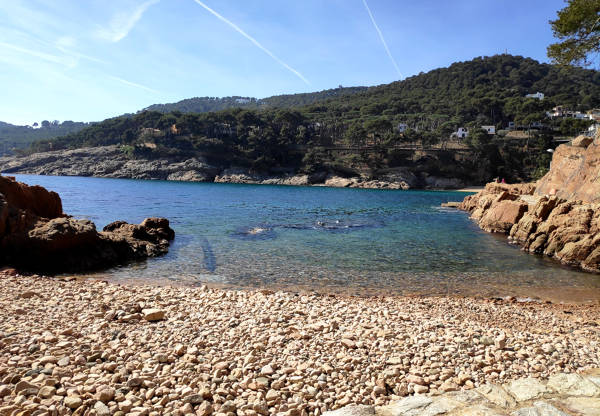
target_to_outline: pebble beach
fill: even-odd
[[[412,395],[434,396],[448,392],[475,390],[489,383],[504,383],[523,378],[546,379],[556,373],[575,373],[600,367],[600,307],[596,305],[564,305],[536,302],[519,302],[514,299],[484,299],[453,297],[351,297],[321,294],[239,290],[219,288],[123,285],[91,280],[65,280],[40,276],[22,276],[7,270],[0,277],[0,414],[187,415],[319,414],[353,404],[383,406]]]

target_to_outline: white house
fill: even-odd
[[[456,133],[455,131],[452,135],[457,137],[460,138],[464,138],[468,137],[468,129],[463,127],[459,127]]]
[[[493,135],[497,134],[496,133],[495,126],[491,125],[489,126],[481,126],[481,128],[485,130],[488,134]]]
[[[533,98],[541,100],[545,99],[544,98],[544,94],[540,92],[535,92],[537,93],[528,94],[527,93],[526,98]]]
[[[405,123],[399,123],[397,127],[399,133],[403,133],[408,129],[408,125]]]

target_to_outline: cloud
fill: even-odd
[[[278,63],[283,66],[294,74],[298,77],[308,85],[311,83],[298,71],[288,65],[261,44],[255,39],[242,30],[241,28],[215,11],[199,0],[193,0],[198,4],[219,19],[227,24],[243,36],[268,55]]]
[[[363,3],[375,28],[386,51],[396,70],[401,79],[403,76],[397,64],[390,51],[383,35],[377,24],[371,11],[368,5],[366,0],[363,0]]]
[[[0,41],[0,47],[12,50],[20,53],[38,58],[46,61],[63,65],[68,66],[72,66],[72,62],[68,62],[62,57],[55,55],[50,54],[32,49],[30,49]]]
[[[126,85],[131,86],[151,92],[159,94],[160,92],[156,90],[146,86],[126,80],[115,76],[109,75],[108,76],[108,77],[122,83]]]
[[[101,38],[113,42],[118,42],[127,36],[141,18],[146,10],[151,6],[159,2],[161,0],[148,0],[137,7],[132,11],[122,11],[115,14],[109,23],[108,27],[104,27],[98,30],[97,35]]]

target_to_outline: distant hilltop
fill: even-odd
[[[220,97],[196,97],[182,100],[174,103],[160,104],[153,104],[142,111],[158,111],[164,113],[173,112],[173,111],[202,113],[207,112],[215,112],[231,108],[251,108],[255,109],[300,107],[312,104],[327,99],[351,95],[367,90],[369,87],[340,87],[335,89],[331,89],[310,93],[304,93],[284,95],[280,95],[259,99],[252,97],[245,97],[237,96],[218,98]]]
[[[371,87],[339,88],[313,93],[285,95],[260,99],[238,96],[222,98],[195,98],[171,104],[156,105],[139,112],[105,120],[63,137],[54,137],[32,143],[25,153],[67,150],[117,145],[125,158],[154,160],[168,159],[175,165],[190,160],[203,160],[220,170],[237,169],[267,178],[285,172],[292,174],[312,174],[316,172],[363,178],[367,181],[383,177],[387,169],[406,168],[425,182],[425,175],[480,184],[499,176],[511,181],[525,181],[541,177],[548,170],[550,155],[546,150],[556,148],[557,142],[584,132],[591,133],[596,125],[600,106],[600,72],[581,68],[566,68],[538,62],[533,59],[503,54],[460,62],[388,84]]]

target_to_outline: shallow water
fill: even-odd
[[[527,254],[508,244],[505,238],[482,232],[463,212],[439,207],[442,202],[463,200],[466,193],[453,192],[368,190],[359,189],[175,182],[93,178],[16,175],[18,180],[30,184],[38,184],[61,194],[65,213],[94,221],[99,229],[116,219],[138,223],[148,216],[167,216],[176,232],[176,238],[167,256],[117,268],[95,275],[119,282],[143,282],[189,284],[213,283],[243,287],[260,287],[336,291],[361,295],[384,294],[451,294],[497,296],[512,295],[583,301],[600,299],[600,276],[576,271],[563,267],[548,259]]]

